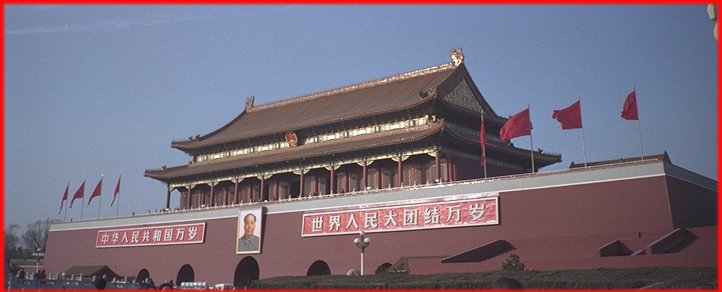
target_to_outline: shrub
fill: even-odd
[[[472,273],[456,273],[419,275],[400,273],[386,273],[353,277],[338,275],[279,277],[253,281],[250,288],[255,289],[484,289],[490,287],[492,281],[500,277],[509,277],[519,280],[523,285],[525,289],[637,289],[642,288],[665,289],[674,288],[717,289],[717,267],[684,267],[668,268],[652,267],[650,268],[614,269],[537,271],[526,270],[522,271],[495,271]],[[510,263],[519,263],[515,267],[523,267],[518,256],[510,257]]]
[[[525,266],[521,261],[519,256],[515,254],[511,254],[507,260],[502,265],[501,270],[504,271],[523,271],[525,270]]]

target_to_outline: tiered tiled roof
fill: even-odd
[[[433,90],[449,79],[456,69],[465,71],[464,65],[445,64],[437,66],[396,75],[316,93],[249,108],[220,129],[196,139],[172,142],[172,147],[185,151],[277,133],[282,133],[315,126],[328,124],[392,112],[414,107],[429,102],[434,98]],[[422,97],[429,90],[428,96]]]
[[[463,62],[454,59],[452,53],[452,62],[436,66],[386,77],[258,106],[253,106],[253,99],[249,98],[244,111],[226,125],[208,134],[182,141],[173,141],[171,146],[194,155],[240,145],[257,138],[270,137],[272,141],[285,133],[322,126],[361,121],[370,117],[402,112],[435,104],[454,113],[459,112],[465,117],[473,118],[484,111],[486,121],[499,126],[507,120],[497,115],[486,102],[474,84]],[[300,160],[345,153],[349,157],[354,152],[421,141],[430,137],[459,141],[464,144],[478,144],[478,135],[473,138],[449,128],[443,118],[426,125],[359,135],[340,139],[304,144],[292,148],[286,147],[204,161],[200,160],[185,165],[160,169],[146,170],[146,176],[164,181],[223,172],[235,169],[242,169],[256,166],[287,163],[289,167],[298,167],[291,164]],[[518,158],[529,152],[500,142],[490,144],[491,148]],[[560,155],[540,153],[535,157],[541,167],[560,161]],[[467,93],[459,95],[454,92],[462,83]]]

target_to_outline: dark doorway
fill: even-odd
[[[289,194],[290,198],[298,198],[301,192],[300,189],[300,181],[290,181],[289,184]]]
[[[143,268],[138,273],[136,277],[136,281],[140,283],[141,283],[150,278],[149,272],[147,269]]]
[[[177,275],[176,282],[179,285],[184,282],[194,282],[194,271],[192,267],[188,264],[184,264],[179,270]]]
[[[307,272],[307,276],[324,275],[330,275],[330,269],[326,262],[325,262],[321,260],[317,260],[310,266]]]
[[[260,272],[259,267],[257,261],[253,257],[247,256],[240,261],[236,268],[234,276],[234,280],[233,285],[237,288],[244,288],[248,287],[251,281],[258,280]]]

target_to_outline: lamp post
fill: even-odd
[[[360,274],[364,276],[364,254],[365,248],[367,248],[370,244],[370,237],[366,237],[364,231],[360,231],[359,236],[361,237],[354,238],[354,242],[357,247],[360,248],[361,252],[360,257]]]
[[[32,253],[33,256],[36,257],[36,275],[39,274],[39,262],[40,258],[44,257],[44,253],[43,253],[41,248],[37,248],[35,252]]]

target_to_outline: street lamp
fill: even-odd
[[[44,257],[45,254],[43,253],[41,248],[37,248],[35,252],[32,253],[33,256],[36,257],[36,274],[40,273],[39,272],[39,262],[40,258]]]
[[[359,236],[360,234],[360,237],[354,238],[354,242],[357,247],[360,248],[361,252],[360,256],[360,274],[364,276],[364,254],[365,248],[367,248],[370,244],[370,237],[365,237],[365,233],[364,231],[360,231]]]

